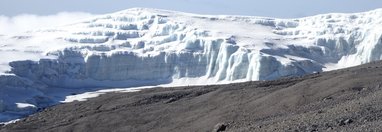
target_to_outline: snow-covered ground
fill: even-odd
[[[353,66],[376,60],[382,60],[382,9],[373,10],[368,12],[349,14],[334,13],[294,19],[282,19],[246,16],[230,16],[222,15],[216,16],[192,14],[172,11],[140,8],[134,8],[114,13],[97,16],[90,19],[55,28],[39,29],[16,35],[6,35],[0,36],[0,99],[0,121],[7,121],[30,114],[40,109],[63,101],[67,102],[84,98],[97,96],[106,91],[96,91],[101,89],[164,85],[169,86],[181,85],[214,84],[256,80],[268,80],[288,76],[297,76],[305,74]],[[68,96],[79,93],[85,93],[77,96]],[[90,91],[98,92],[86,93]]]

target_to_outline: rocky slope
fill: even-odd
[[[209,131],[213,130],[238,131],[382,131],[382,113],[382,62],[379,61],[355,67],[327,72],[308,75],[300,77],[287,78],[271,81],[259,81],[221,85],[147,89],[138,92],[128,93],[116,93],[106,94],[88,101],[63,104],[48,108],[38,113],[28,117],[14,124],[10,124],[0,128],[0,132],[13,131],[140,131]]]

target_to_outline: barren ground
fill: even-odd
[[[84,102],[76,102],[57,105],[30,116],[16,123],[0,127],[0,132],[13,131],[36,131],[40,132],[51,131],[101,131],[127,131],[131,132],[140,131],[166,132],[173,131],[185,132],[190,131],[204,132],[213,130],[238,131],[382,131],[382,62],[374,62],[369,64],[351,68],[293,78],[287,78],[271,81],[260,81],[222,85],[148,89],[131,93],[113,93],[102,95]]]

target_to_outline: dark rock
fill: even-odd
[[[234,36],[230,36],[229,38],[225,39],[226,41],[226,43],[235,44],[236,44],[236,37]]]
[[[172,98],[169,99],[163,102],[166,104],[171,103],[177,100],[178,99],[172,97]]]
[[[227,126],[227,124],[223,123],[219,123],[217,124],[216,124],[213,130],[213,132],[221,132],[226,130]]]
[[[353,122],[353,120],[352,119],[348,119],[344,121],[345,124],[349,124]]]
[[[352,90],[357,91],[361,91],[365,89],[364,87],[353,87]]]
[[[331,97],[326,97],[322,100],[326,101],[324,100],[330,100],[334,98]]]
[[[319,131],[317,129],[318,125],[312,125],[308,127],[306,127],[306,131],[308,131],[312,132]]]
[[[343,119],[339,121],[339,126],[342,126],[347,125],[353,122],[353,120],[351,119]]]
[[[320,114],[325,112],[323,110],[319,110],[317,113]]]

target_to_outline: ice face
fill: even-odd
[[[115,13],[99,16],[89,20],[51,29],[36,30],[15,36],[0,36],[1,44],[0,55],[10,57],[0,60],[0,112],[4,113],[20,110],[15,103],[25,103],[33,105],[39,108],[55,103],[70,92],[54,94],[56,98],[52,98],[52,88],[69,88],[73,91],[94,88],[128,87],[177,83],[184,84],[212,84],[226,82],[276,79],[281,77],[296,76],[322,71],[347,67],[382,59],[382,46],[382,9],[362,13],[348,14],[327,14],[295,19],[282,19],[239,16],[216,16],[200,15],[152,9],[135,8]],[[18,97],[15,99],[9,99],[10,95]],[[4,115],[0,120],[9,120]],[[31,111],[36,109],[27,109]]]

